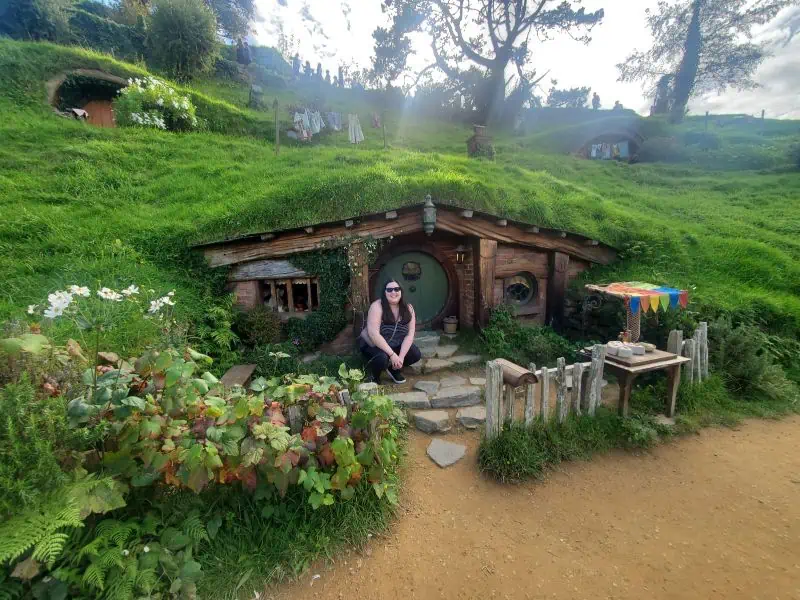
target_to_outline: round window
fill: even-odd
[[[504,297],[505,295],[505,302],[511,304],[520,306],[535,301],[538,291],[535,277],[529,273],[519,273],[512,277],[506,279]]]

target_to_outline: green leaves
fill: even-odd
[[[11,356],[17,356],[23,353],[35,354],[39,354],[45,349],[50,347],[50,341],[46,336],[39,334],[27,333],[18,337],[6,338],[0,340],[0,350]]]

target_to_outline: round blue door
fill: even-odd
[[[391,279],[400,283],[404,290],[405,301],[413,305],[418,322],[427,322],[438,316],[444,309],[447,301],[449,289],[447,274],[441,264],[432,255],[422,252],[405,252],[389,260],[381,269],[375,281],[374,298],[380,298],[386,280]]]

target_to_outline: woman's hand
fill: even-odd
[[[393,354],[390,358],[390,362],[393,369],[398,370],[403,367],[404,359],[397,354]]]

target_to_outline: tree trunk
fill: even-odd
[[[485,125],[499,122],[503,115],[505,103],[505,89],[506,85],[505,76],[505,70],[509,60],[507,59],[497,58],[497,64],[490,69],[489,76],[484,85],[481,91],[480,110],[480,120]]]
[[[700,12],[706,0],[694,0],[692,6],[692,14],[684,47],[684,54],[675,77],[674,88],[674,101],[670,119],[674,124],[683,121],[689,99],[693,91],[697,74],[702,46],[702,39],[700,23]]]

